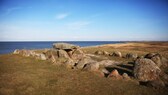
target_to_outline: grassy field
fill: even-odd
[[[139,85],[139,83],[135,80],[128,81],[124,80],[115,80],[110,78],[102,77],[98,76],[97,73],[94,73],[90,72],[71,69],[66,68],[64,65],[59,66],[53,65],[50,62],[46,61],[37,60],[33,58],[29,57],[23,57],[19,55],[5,54],[7,55],[0,55],[0,95],[168,95],[168,88],[156,89],[143,86]],[[102,49],[108,51],[112,51],[119,50],[123,53],[125,52],[126,54],[127,49],[121,49],[124,47],[120,47],[116,49],[112,46],[109,45],[108,47],[102,46],[101,50]],[[98,48],[93,47],[95,48],[82,48],[87,52],[92,52],[92,53]],[[129,52],[140,52],[141,48],[137,49],[139,50],[130,49]],[[163,53],[166,48],[167,50],[167,46],[163,49],[159,49],[158,51]],[[145,51],[141,54],[146,53],[150,51]]]
[[[98,50],[103,50],[108,52],[111,53],[115,51],[120,51],[123,55],[124,56],[128,53],[135,53],[139,55],[139,56],[143,56],[148,53],[153,52],[159,53],[163,55],[164,57],[168,58],[168,42],[135,42],[137,43],[133,42],[135,43],[131,42],[133,43],[126,43],[122,44],[124,43],[118,44],[110,44],[98,46],[88,47],[81,48],[87,53],[93,53]]]

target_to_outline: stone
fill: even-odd
[[[103,55],[109,55],[109,52],[105,51],[103,51]]]
[[[145,55],[145,58],[151,59],[153,56],[157,54],[158,53],[149,53]]]
[[[97,75],[95,76],[104,77],[105,76],[103,72],[96,70],[98,71],[94,71],[93,74]]]
[[[75,50],[74,51],[72,54],[72,59],[76,60],[77,61],[78,61],[85,57],[85,55],[83,51],[79,49]]]
[[[85,57],[80,60],[79,61],[76,66],[77,69],[83,69],[85,65],[91,63],[96,62],[89,57]]]
[[[98,55],[103,55],[103,51],[99,50],[98,50],[94,53]]]
[[[116,61],[110,60],[104,60],[99,62],[98,61],[99,65],[106,67],[113,65],[116,65],[121,63]]]
[[[122,79],[122,77],[115,68],[108,76],[109,77],[111,77],[115,79]]]
[[[42,60],[46,60],[47,59],[45,55],[44,54],[40,54],[40,55],[39,59]]]
[[[130,78],[127,73],[123,73],[122,75],[123,79],[130,80]]]
[[[67,52],[63,50],[58,50],[58,58],[70,58]]]
[[[58,59],[58,50],[51,49],[49,50],[48,50],[44,53],[46,57],[46,59],[51,61],[52,63],[56,63],[56,59]]]
[[[54,49],[63,50],[70,50],[79,48],[79,46],[67,43],[54,43],[53,46]]]
[[[110,54],[106,51],[98,50],[95,52],[95,54],[100,55],[108,55]]]
[[[114,52],[110,55],[117,57],[122,57],[122,56],[121,52],[117,51],[115,52]]]
[[[109,74],[110,73],[107,69],[103,68],[104,69],[99,70],[105,74]]]
[[[49,60],[55,58],[55,59],[58,58],[58,50],[51,49],[49,50],[44,53],[47,59]]]
[[[49,60],[53,63],[56,63],[56,58],[52,55]]]
[[[63,64],[65,64],[67,68],[73,68],[74,67],[76,62],[74,60],[70,59],[69,59]]]
[[[95,62],[87,64],[84,68],[84,70],[91,71],[98,71],[99,67],[99,64]]]
[[[14,50],[13,54],[19,54],[19,50],[17,49],[15,50]]]
[[[137,54],[128,53],[127,55],[126,53],[126,58],[131,59],[129,58],[133,59],[136,59],[138,57]]]
[[[149,53],[145,55],[145,58],[152,59],[150,60],[154,61],[155,64],[159,67],[161,67],[162,63],[162,56],[160,54],[156,53]]]
[[[24,49],[20,50],[16,49],[13,53],[14,54],[19,54],[26,57],[32,56],[36,53],[32,50],[26,50]]]
[[[162,63],[161,58],[157,55],[154,56],[150,59],[159,67],[161,67]]]
[[[43,60],[47,60],[46,56],[44,54],[36,53],[33,57],[37,58],[35,59]]]
[[[134,72],[133,70],[134,74],[134,77],[138,79],[140,81],[145,81],[143,82],[147,81],[151,81],[156,79],[160,76],[159,75],[161,72],[160,68],[151,60],[146,58],[140,58],[135,61]]]

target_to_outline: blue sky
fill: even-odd
[[[0,41],[145,41],[150,41],[152,40],[157,41],[168,41],[168,1],[164,0],[0,0]]]

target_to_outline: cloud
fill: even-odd
[[[61,13],[61,14],[56,15],[56,19],[60,20],[65,18],[70,14],[65,13]]]
[[[76,30],[81,29],[89,25],[90,24],[92,23],[89,21],[75,21],[77,22],[72,22],[67,24],[67,28],[69,29]]]
[[[7,15],[13,12],[14,11],[21,9],[21,7],[11,7],[13,8],[9,8],[7,9],[5,14],[3,15]]]

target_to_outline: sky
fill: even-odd
[[[0,0],[0,41],[168,41],[168,1],[164,0]]]

